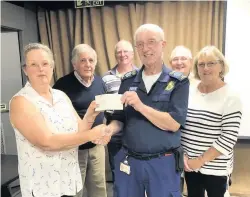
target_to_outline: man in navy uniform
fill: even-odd
[[[119,94],[123,94],[122,99],[124,106],[124,111],[115,111],[111,118],[111,122],[108,126],[111,135],[120,131],[124,132],[122,142],[122,148],[115,157],[115,189],[117,197],[144,197],[146,192],[149,197],[160,197],[181,196],[180,187],[180,174],[183,169],[183,153],[180,144],[180,127],[185,124],[188,103],[189,85],[189,81],[182,73],[173,71],[164,65],[162,57],[164,48],[166,44],[163,31],[159,26],[152,24],[144,24],[137,29],[134,36],[137,50],[143,66],[139,71],[132,71],[126,74],[123,79],[119,90]]]

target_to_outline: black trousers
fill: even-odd
[[[109,142],[107,146],[108,150],[109,158],[109,162],[112,173],[112,179],[114,183],[114,168],[115,170],[114,159],[115,155],[118,153],[122,146],[122,145],[123,144],[119,143],[110,142],[110,144]]]
[[[185,172],[185,178],[187,186],[188,193],[188,197],[204,197],[205,195],[205,189],[207,192],[208,197],[224,197],[224,193],[226,192],[227,182],[227,176],[221,176],[205,175],[198,172],[199,173],[193,172]]]

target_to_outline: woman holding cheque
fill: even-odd
[[[31,43],[25,47],[24,53],[25,57],[25,63],[23,70],[28,79],[26,85],[10,100],[10,120],[15,131],[18,155],[20,184],[23,197],[40,197],[44,196],[49,197],[73,196],[82,189],[82,182],[78,160],[78,146],[87,142],[96,140],[104,136],[106,126],[102,124],[91,129],[93,123],[99,112],[94,111],[97,106],[95,102],[91,103],[84,118],[80,119],[73,107],[69,99],[63,92],[51,88],[50,84],[53,73],[54,65],[54,61],[52,52],[47,46],[37,43]]]

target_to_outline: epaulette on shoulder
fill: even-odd
[[[137,70],[132,70],[134,71],[131,71],[125,74],[122,78],[122,80],[124,80],[132,77],[136,75],[137,74]]]
[[[171,71],[169,74],[169,76],[170,76],[179,80],[180,81],[181,81],[187,78],[183,73],[175,71]]]

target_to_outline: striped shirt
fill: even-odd
[[[202,166],[199,170],[202,174],[222,176],[226,176],[232,173],[233,165],[233,148],[236,143],[240,125],[242,106],[241,102],[237,94],[233,92],[227,84],[213,92],[206,94],[201,93],[196,86],[190,87],[189,104],[185,127],[182,130],[182,136],[181,140],[184,150],[189,157],[190,158],[198,157],[211,147],[213,147],[223,154]]]
[[[121,84],[121,80],[123,76],[123,75],[120,74],[117,69],[118,67],[118,65],[117,65],[112,69],[110,70],[106,73],[104,75],[102,79],[103,79],[105,86],[107,95],[108,94],[117,94],[119,90]],[[134,64],[132,67],[132,70],[138,70],[138,69]]]

